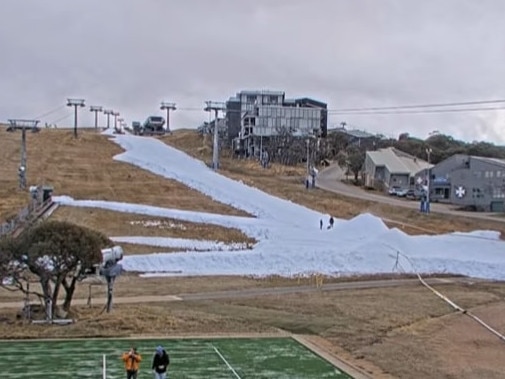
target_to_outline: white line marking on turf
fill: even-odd
[[[238,374],[228,362],[220,352],[213,344],[212,346],[214,350],[227,366],[230,369],[237,379],[241,379],[241,378]]]

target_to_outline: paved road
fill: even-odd
[[[420,285],[419,279],[390,279],[388,280],[377,280],[346,282],[333,283],[325,284],[318,288],[314,285],[292,286],[282,287],[260,288],[194,293],[183,293],[175,295],[151,296],[119,297],[114,297],[114,304],[161,303],[179,301],[199,301],[238,298],[247,298],[271,295],[286,295],[298,293],[307,293],[325,291],[333,291],[363,289],[396,287],[401,286],[411,286]],[[478,281],[478,279],[472,279],[461,277],[453,277],[449,278],[427,278],[426,282],[433,285],[438,284],[447,284]],[[0,302],[0,308],[22,308],[24,302]],[[80,298],[72,301],[72,305],[87,305],[87,299]],[[105,304],[106,298],[93,298],[93,303]]]
[[[359,199],[412,209],[419,209],[419,203],[415,201],[406,200],[374,193],[355,186],[345,184],[340,180],[345,176],[343,171],[338,165],[334,164],[320,171],[316,183],[317,187],[324,190]],[[488,220],[498,222],[505,222],[505,218],[498,217],[492,214],[488,213],[465,212],[452,209],[449,204],[431,203],[431,212],[445,214],[454,215],[460,217],[465,217]]]

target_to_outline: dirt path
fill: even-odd
[[[346,196],[385,204],[395,206],[412,209],[418,209],[420,204],[416,201],[407,201],[392,197],[385,196],[370,192],[358,187],[347,185],[340,180],[343,179],[343,171],[335,164],[322,170],[318,175],[316,185],[320,189],[340,194]],[[431,203],[430,208],[432,213],[437,213],[468,217],[469,218],[480,219],[498,222],[505,222],[505,218],[496,217],[491,214],[459,211],[452,209],[449,204]],[[395,222],[394,220],[383,219],[386,221]]]
[[[239,298],[256,297],[268,295],[284,295],[296,293],[302,293],[324,291],[352,290],[359,289],[381,288],[411,285],[412,286],[421,285],[417,279],[390,279],[388,280],[376,280],[347,282],[324,284],[318,287],[314,285],[262,288],[208,292],[192,293],[183,293],[175,295],[147,296],[119,297],[114,298],[114,303],[119,304],[129,304],[171,302],[178,301],[193,301],[212,300],[232,298]],[[473,279],[458,277],[452,278],[430,278],[425,280],[430,284],[450,284],[460,282],[476,281]],[[0,309],[13,308],[23,308],[23,302],[18,301],[14,302],[0,302]],[[89,299],[82,298],[72,300],[72,305],[89,305]],[[105,303],[105,297],[91,299],[93,303],[100,302]]]

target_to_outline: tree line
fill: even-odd
[[[268,152],[271,161],[286,165],[295,165],[306,161],[308,148],[310,162],[317,165],[326,160],[335,161],[357,180],[364,164],[366,151],[392,147],[423,160],[428,160],[427,148],[430,150],[430,163],[436,164],[456,154],[460,154],[505,159],[505,147],[482,141],[466,142],[455,139],[451,136],[438,133],[432,135],[425,140],[411,137],[406,133],[400,134],[398,139],[388,139],[380,136],[358,139],[342,131],[336,131],[321,139],[309,138],[307,143],[307,138],[294,135],[292,131],[286,128],[280,128],[275,136],[265,138],[262,144],[263,150]]]

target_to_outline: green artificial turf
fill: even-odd
[[[169,379],[196,379],[211,378],[215,379],[262,378],[289,379],[317,379],[330,378],[347,379],[351,378],[291,338],[267,338],[241,339],[152,339],[133,340],[117,339],[94,339],[47,341],[0,341],[0,355],[2,360],[1,377],[5,379],[29,378],[34,379],[54,379],[59,378],[80,379],[88,378],[103,379],[103,355],[106,355],[106,371],[108,379],[125,378],[124,370],[120,355],[132,346],[136,346],[143,359],[138,379],[151,378],[151,362],[156,345],[163,345],[170,355]]]

